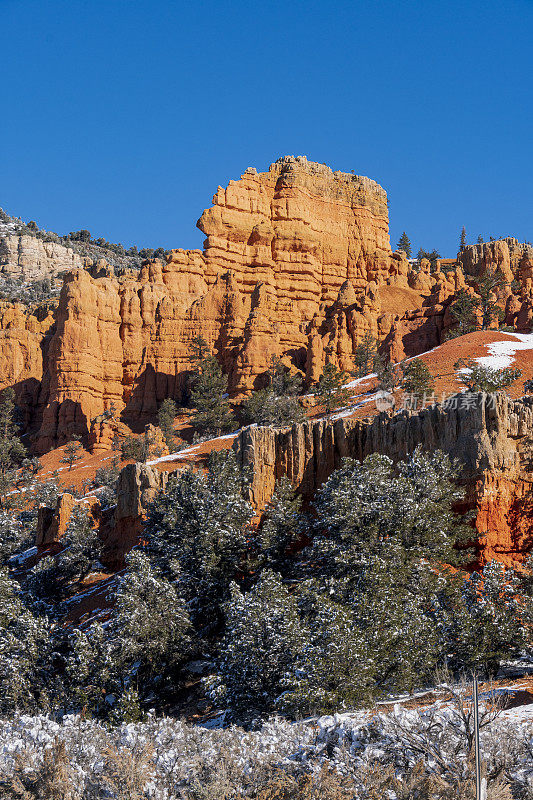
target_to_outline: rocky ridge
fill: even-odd
[[[460,269],[451,273],[431,272],[428,261],[415,274],[403,253],[390,251],[386,192],[371,179],[331,170],[301,157],[285,157],[272,164],[266,173],[248,169],[241,178],[216,191],[212,207],[204,211],[197,224],[206,235],[204,251],[172,250],[165,261],[147,261],[137,275],[93,277],[86,269],[73,269],[65,277],[53,326],[41,342],[41,364],[29,366],[18,376],[19,400],[26,403],[26,413],[37,436],[35,449],[42,453],[78,434],[87,435],[92,419],[113,406],[128,423],[143,424],[153,418],[159,404],[166,396],[182,401],[190,368],[190,343],[199,333],[206,339],[228,374],[230,391],[236,399],[263,385],[271,357],[278,354],[291,369],[303,372],[309,382],[317,378],[328,360],[347,370],[354,368],[354,351],[365,332],[378,336],[390,357],[398,358],[437,346],[446,323],[446,303],[465,283]],[[39,385],[28,403],[27,384]]]
[[[14,385],[38,453],[43,453],[79,434],[100,446],[93,422],[114,407],[123,422],[139,429],[154,418],[162,399],[172,397],[180,404],[186,398],[192,340],[201,333],[227,373],[230,393],[236,401],[263,384],[272,355],[279,356],[291,370],[300,370],[309,385],[319,377],[326,361],[352,371],[356,346],[367,332],[378,338],[383,353],[394,362],[436,347],[454,321],[448,307],[458,291],[467,288],[464,275],[477,276],[496,267],[506,281],[496,292],[507,323],[528,331],[533,323],[533,250],[511,238],[464,248],[455,269],[431,265],[425,258],[415,269],[402,252],[392,252],[389,241],[387,196],[375,181],[291,156],[278,160],[263,174],[250,167],[241,178],[219,188],[197,223],[206,236],[204,250],[171,250],[166,259],[145,262],[140,272],[114,277],[106,268],[72,269],[66,273],[54,318],[13,311],[0,318],[0,363],[7,364],[2,386]]]
[[[233,445],[239,462],[252,478],[246,489],[255,509],[263,509],[273,493],[276,481],[285,475],[304,497],[309,499],[346,456],[360,460],[372,453],[382,453],[396,461],[405,457],[419,445],[428,450],[441,449],[461,464],[467,502],[476,511],[474,526],[480,535],[480,559],[482,563],[494,558],[514,566],[533,548],[532,492],[533,484],[533,396],[512,401],[503,392],[496,395],[471,395],[469,403],[434,405],[417,412],[404,410],[393,414],[383,412],[372,418],[310,421],[284,429],[249,426],[240,432]]]
[[[460,482],[466,492],[462,510],[474,510],[473,525],[479,535],[477,562],[483,564],[495,558],[509,566],[518,567],[533,547],[533,396],[512,401],[506,394],[488,395],[470,395],[468,403],[435,404],[420,411],[383,412],[373,417],[312,420],[283,429],[249,426],[239,431],[232,445],[238,462],[247,476],[245,493],[260,517],[274,491],[276,481],[286,476],[306,500],[312,500],[317,490],[346,457],[361,460],[371,453],[387,455],[395,461],[403,459],[419,445],[428,450],[441,449],[461,465]],[[94,506],[93,517],[97,520],[106,549],[106,563],[120,569],[125,553],[141,538],[144,517],[149,504],[173,474],[186,466],[187,460],[166,463],[164,468],[144,463],[128,464],[121,471],[117,485],[117,504],[111,513],[100,515]],[[49,545],[59,540],[65,528],[73,506],[71,494],[64,494],[55,509],[41,509],[37,545]]]

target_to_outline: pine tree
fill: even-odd
[[[450,311],[453,316],[458,322],[458,329],[461,336],[476,329],[476,321],[475,312],[477,305],[476,299],[474,298],[463,289],[458,292],[456,299],[450,307]]]
[[[527,644],[529,633],[528,626],[532,605],[530,593],[523,593],[521,578],[498,562],[492,561],[480,571],[465,578],[462,585],[461,600],[456,609],[452,634],[456,642],[451,667],[458,669],[478,669],[489,675],[496,675],[502,661],[518,656]]]
[[[180,597],[177,586],[157,574],[146,554],[133,550],[126,559],[127,572],[120,579],[115,598],[115,614],[110,623],[117,658],[121,661],[123,670],[130,669],[137,661],[144,673],[150,676],[180,664],[190,651],[190,621],[184,600]]]
[[[211,625],[216,622],[220,604],[227,596],[229,585],[244,562],[248,546],[246,527],[253,515],[252,506],[242,498],[242,479],[233,451],[211,454],[207,475],[186,468],[170,479],[164,491],[158,494],[151,507],[145,528],[145,535],[148,540],[147,552],[152,562],[164,577],[178,582],[183,597],[191,603],[191,614],[195,619],[208,620]]]
[[[23,459],[25,454],[25,449],[17,434],[18,430],[15,420],[15,394],[13,389],[9,388],[2,391],[0,403],[0,505],[4,508],[8,503],[9,494],[12,489],[15,478],[16,469]]]
[[[306,420],[301,404],[296,397],[276,395],[269,387],[252,393],[250,397],[245,400],[243,408],[247,418],[258,425],[277,427],[286,427]]]
[[[296,601],[282,584],[279,576],[267,570],[263,572],[258,582],[249,593],[242,594],[235,583],[231,587],[231,599],[225,609],[225,634],[219,649],[219,657],[216,664],[216,678],[207,679],[206,684],[212,698],[227,705],[233,717],[239,720],[248,721],[259,714],[270,711],[274,708],[276,700],[282,693],[287,672],[293,670],[308,641],[308,634],[300,620]]]
[[[331,601],[349,606],[354,614],[354,623],[364,635],[377,684],[384,687],[407,686],[430,677],[431,671],[453,644],[444,634],[448,630],[449,614],[444,602],[447,579],[445,569],[435,571],[434,564],[458,564],[459,558],[468,559],[468,553],[456,549],[472,539],[472,529],[452,509],[462,496],[454,484],[459,472],[441,451],[424,454],[419,447],[410,457],[395,468],[391,459],[374,453],[361,464],[347,458],[342,467],[333,473],[317,494],[316,505],[317,515],[313,545],[306,555],[310,575],[321,591],[327,592]]]
[[[303,421],[305,417],[302,407],[296,395],[301,391],[302,379],[299,374],[291,375],[288,369],[284,366],[279,358],[273,356],[268,375],[268,386],[252,393],[250,397],[245,400],[243,407],[245,414],[251,421],[260,425],[279,427],[285,427]]]
[[[46,618],[39,618],[22,604],[18,585],[10,580],[5,570],[0,570],[0,712],[4,714],[22,709],[34,710],[38,707],[39,697],[48,681],[47,669],[52,648],[48,622]],[[50,678],[49,687],[53,684]]]
[[[370,374],[374,368],[378,354],[377,348],[378,344],[376,339],[368,330],[356,347],[354,355],[354,361],[357,368],[358,377]]]
[[[441,258],[439,251],[435,249],[431,251],[427,251],[422,248],[420,248],[417,254],[417,259],[419,262],[424,258],[428,259],[432,263]]]
[[[61,602],[74,593],[76,587],[93,571],[98,571],[102,569],[100,562],[102,547],[97,531],[93,526],[85,509],[74,508],[66,532],[61,540],[62,549],[59,553],[41,559],[31,571],[28,578],[28,588],[36,598],[40,598],[51,604],[50,612],[62,614]]]
[[[300,617],[307,627],[309,641],[283,679],[284,691],[275,703],[277,708],[296,717],[332,712],[337,713],[346,707],[351,708],[370,699],[374,687],[375,671],[373,656],[350,608],[332,601],[327,594],[320,594],[310,589],[299,600]]]
[[[402,371],[399,364],[395,364],[389,361],[380,360],[376,366],[378,388],[383,391],[391,392],[402,382]]]
[[[460,241],[459,252],[463,252],[467,245],[466,229],[463,225],[461,232]]]
[[[522,376],[521,370],[517,368],[508,367],[500,369],[483,366],[473,359],[460,359],[453,364],[456,371],[456,378],[471,392],[485,392],[489,393],[496,392],[508,387]]]
[[[217,360],[213,355],[209,354],[196,361],[195,372],[192,379],[191,400],[196,411],[192,418],[193,425],[202,432],[217,436],[223,431],[230,429],[234,426],[235,422],[226,394],[228,379],[223,373]]]
[[[289,549],[298,542],[301,536],[304,522],[301,512],[302,497],[295,490],[288,478],[282,477],[276,484],[274,492],[265,510],[258,537],[260,548],[261,560],[272,569],[279,569],[286,561]]]
[[[405,231],[404,231],[401,236],[399,240],[397,245],[397,249],[404,251],[408,259],[410,259],[412,254],[412,248],[410,240]]]
[[[337,408],[347,403],[350,397],[350,390],[343,388],[347,380],[347,375],[341,371],[332,363],[325,364],[325,366],[314,393],[315,399],[319,405],[323,406],[328,416]]]
[[[435,380],[428,367],[422,359],[418,358],[412,358],[403,368],[403,378],[402,387],[404,391],[414,396],[418,401],[422,401],[429,396],[433,394],[435,386]]]
[[[68,464],[68,470],[70,472],[75,463],[82,459],[82,455],[80,452],[81,447],[80,436],[75,434],[65,447],[64,456],[60,459],[60,463]]]
[[[484,240],[483,235],[479,234],[477,238],[477,243],[480,244],[484,243]]]
[[[494,320],[502,321],[504,315],[502,310],[493,299],[495,291],[499,288],[508,285],[503,276],[499,276],[495,270],[486,272],[478,282],[477,287],[477,291],[478,299],[477,303],[481,313],[483,330],[488,329]]]
[[[170,398],[165,398],[160,407],[158,413],[158,423],[163,435],[166,444],[171,454],[176,450],[175,439],[174,420],[176,416],[177,412],[176,404],[174,400]]]
[[[283,363],[279,357],[273,356],[271,359],[271,364],[268,373],[269,385],[276,396],[296,397],[302,389],[302,377],[299,373],[291,374],[289,369]]]
[[[198,334],[192,341],[190,345],[190,359],[195,366],[203,360],[210,352],[208,344],[202,336]]]

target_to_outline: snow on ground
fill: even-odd
[[[355,388],[360,384],[369,380],[377,377],[377,373],[373,372],[362,377],[355,379],[344,385],[345,389]]]
[[[188,448],[182,450],[172,455],[168,455],[146,462],[149,467],[159,463],[175,461],[183,458],[187,458],[192,455],[195,455],[202,446],[206,444],[211,444],[215,442],[233,439],[241,432],[238,430],[233,433],[221,436],[201,442]]]
[[[10,565],[16,568],[20,568],[24,566],[25,562],[33,558],[37,555],[37,548],[38,547],[34,546],[22,552],[11,557],[9,560]]]
[[[64,741],[72,777],[78,789],[88,785],[100,786],[107,759],[115,748],[124,755],[125,766],[132,753],[146,753],[150,768],[144,771],[146,797],[156,800],[174,800],[193,784],[200,774],[208,776],[219,771],[232,775],[235,782],[269,766],[276,772],[283,768],[294,774],[317,770],[325,763],[346,775],[372,775],[372,768],[384,769],[393,767],[398,778],[403,779],[422,758],[428,771],[471,776],[467,739],[461,732],[457,711],[448,705],[438,702],[424,708],[407,709],[397,705],[385,714],[374,709],[337,713],[293,723],[276,717],[266,721],[258,730],[246,731],[234,725],[221,729],[190,725],[178,719],[149,717],[143,722],[126,724],[114,729],[87,718],[66,715],[60,722],[44,715],[16,715],[0,721],[0,775],[9,777],[19,757],[27,769],[42,764],[44,750]],[[526,706],[505,712],[481,730],[482,753],[489,766],[500,763],[504,753],[506,773],[519,788],[533,787],[533,763],[529,751],[533,734],[533,707]],[[118,796],[111,790],[101,794],[112,799]]]
[[[503,369],[511,366],[517,351],[533,350],[533,333],[528,334],[514,333],[508,333],[505,335],[515,337],[518,341],[514,342],[509,340],[505,340],[491,343],[487,345],[490,355],[476,358],[475,361],[485,367],[489,367],[493,369]]]

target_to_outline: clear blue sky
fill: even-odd
[[[0,0],[2,126],[0,136],[0,205],[9,212],[61,233],[81,228],[129,246],[202,247],[203,236],[194,226],[216,189],[252,166],[264,171],[279,155],[301,154],[339,169],[369,176],[381,183],[389,194],[392,244],[405,228],[415,245],[453,256],[464,223],[469,239],[510,234],[533,240],[532,192],[533,188],[533,0],[469,2],[422,0],[277,1],[151,0]]]

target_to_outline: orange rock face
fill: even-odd
[[[356,345],[368,330],[383,340],[400,318],[406,318],[407,351],[430,348],[438,343],[446,299],[456,290],[456,281],[447,282],[440,273],[422,275],[415,287],[404,254],[390,252],[386,192],[371,179],[339,172],[301,158],[287,157],[276,162],[263,174],[251,169],[214,195],[212,207],[204,211],[197,225],[207,235],[204,252],[173,250],[166,262],[146,263],[137,278],[92,278],[86,270],[75,270],[66,276],[59,304],[55,329],[44,359],[39,404],[38,452],[43,452],[76,434],[87,434],[94,418],[114,406],[124,420],[140,425],[151,419],[165,396],[181,401],[191,367],[189,356],[191,341],[200,333],[215,352],[228,375],[230,392],[237,398],[262,385],[272,356],[277,354],[315,381],[327,360],[352,370]]]
[[[40,454],[70,439],[73,434],[90,435],[92,447],[103,449],[112,432],[99,418],[114,407],[121,420],[140,430],[153,419],[163,398],[183,399],[191,370],[190,345],[195,336],[203,335],[227,374],[230,394],[237,400],[264,383],[272,355],[279,356],[310,383],[319,377],[327,361],[347,371],[354,369],[354,350],[368,331],[382,342],[382,351],[395,361],[434,348],[453,321],[447,309],[454,294],[466,285],[462,269],[432,272],[426,260],[415,273],[403,253],[390,251],[386,192],[371,179],[329,169],[300,157],[284,157],[262,174],[249,168],[241,178],[216,191],[212,206],[201,215],[197,225],[206,235],[204,250],[172,250],[165,263],[158,260],[144,264],[139,274],[112,278],[103,271],[72,270],[65,278],[56,317],[42,323],[16,309],[5,310],[0,321],[0,361],[5,367],[3,385],[15,385],[32,431],[36,434],[35,448]],[[513,298],[508,289],[499,293],[508,318],[525,328],[533,319],[533,254],[513,239],[470,248],[462,254],[464,269],[476,276],[493,264],[521,280],[522,296]]]

